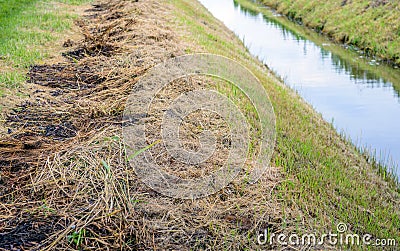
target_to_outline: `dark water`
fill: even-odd
[[[379,63],[374,60],[367,60],[361,55],[332,44],[322,38],[317,38],[310,41],[282,26],[277,20],[285,18],[276,16],[272,18],[255,12],[246,10],[232,0],[199,0],[215,17],[219,19],[242,39],[252,54],[258,57],[280,76],[322,115],[328,122],[332,122],[339,131],[350,137],[357,146],[372,150],[379,160],[390,167],[396,167],[400,161],[400,70]],[[400,171],[397,167],[396,175],[400,178]]]

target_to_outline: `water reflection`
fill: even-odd
[[[342,58],[338,55],[331,52],[323,47],[320,47],[320,52],[323,60],[329,57],[339,74],[344,74],[349,75],[352,80],[357,84],[366,84],[370,88],[393,87],[395,91],[395,97],[400,98],[400,86],[393,86],[391,82],[400,84],[400,74],[398,70],[391,69],[391,66],[383,66],[380,68],[387,67],[385,70],[390,72],[388,77],[393,79],[389,80],[382,78],[376,73],[366,70],[359,65],[367,62],[356,63]],[[276,29],[280,29],[283,40],[293,39],[298,42],[303,41],[303,52],[305,56],[307,53],[307,39],[299,35],[294,31],[287,28],[277,21],[270,18],[258,12],[242,7],[237,1],[233,0],[233,3],[236,10],[239,11],[248,17],[256,18],[262,17],[266,24]]]
[[[199,0],[216,17],[224,22],[226,26],[235,32],[238,37],[242,38],[251,53],[261,59],[272,69],[284,78],[287,84],[298,91],[302,97],[315,107],[327,121],[333,121],[338,130],[344,130],[357,145],[368,146],[382,154],[381,160],[386,161],[389,154],[396,163],[400,163],[400,71],[384,65],[376,65],[376,62],[369,61],[357,54],[337,46],[322,38],[313,38],[311,42],[303,36],[298,35],[294,30],[282,26],[278,20],[284,17],[269,18],[265,15],[244,8],[234,0]]]

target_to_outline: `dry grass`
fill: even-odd
[[[265,225],[280,221],[279,209],[270,192],[279,178],[278,170],[265,176],[257,188],[247,187],[240,181],[236,181],[216,195],[197,201],[183,201],[164,197],[152,191],[139,180],[127,162],[123,143],[121,139],[121,120],[126,98],[136,81],[152,66],[168,58],[183,54],[176,35],[165,25],[168,21],[161,19],[166,6],[155,1],[137,2],[116,1],[96,4],[78,24],[84,36],[84,41],[67,41],[66,46],[77,45],[63,55],[70,60],[54,64],[33,66],[28,74],[31,85],[36,90],[32,98],[19,105],[6,116],[5,127],[9,129],[2,137],[0,150],[2,157],[1,165],[2,171],[0,194],[1,206],[0,210],[1,248],[6,249],[20,248],[61,249],[144,249],[171,249],[238,248],[238,243],[249,249],[254,243],[254,237]],[[174,85],[181,87],[161,95],[170,97],[181,91],[183,85]],[[203,83],[199,80],[188,83],[187,89]],[[188,138],[193,128],[188,121]],[[189,168],[189,175],[199,176],[194,171]],[[215,159],[225,158],[222,151]],[[257,197],[249,203],[248,196]],[[208,164],[213,168],[215,163]],[[205,172],[201,168],[196,171]]]
[[[155,192],[142,183],[128,163],[121,135],[122,115],[127,97],[137,81],[144,75],[149,68],[169,58],[185,54],[186,49],[205,50],[200,41],[187,41],[182,39],[184,31],[174,32],[171,27],[178,28],[174,23],[172,5],[154,0],[136,1],[101,1],[93,6],[78,23],[85,38],[81,41],[67,41],[66,46],[74,46],[65,54],[66,60],[50,65],[33,66],[29,73],[31,87],[37,90],[27,101],[19,105],[5,117],[5,130],[0,141],[1,168],[0,199],[0,249],[94,250],[255,250],[260,248],[256,242],[257,234],[267,228],[277,233],[303,232],[313,229],[312,218],[305,214],[302,205],[296,205],[296,200],[285,197],[290,193],[297,193],[301,188],[288,188],[288,192],[283,191],[288,184],[297,184],[296,176],[285,173],[283,162],[291,160],[287,155],[285,138],[294,138],[293,134],[299,133],[306,138],[309,130],[296,124],[303,114],[311,115],[308,126],[329,131],[327,143],[333,149],[352,151],[326,124],[292,94],[280,94],[288,91],[281,85],[266,85],[275,101],[285,97],[278,111],[280,136],[283,144],[277,147],[274,159],[277,166],[264,175],[258,183],[251,186],[238,178],[216,194],[199,200],[180,200],[163,196]],[[163,91],[155,100],[152,114],[156,117],[160,115],[156,110],[163,107],[181,91],[206,86],[209,82],[202,78],[183,81],[179,80]],[[204,168],[193,167],[183,170],[177,169],[171,171],[182,175],[195,177],[208,172],[223,156],[225,150],[220,140],[220,153]],[[188,138],[200,132],[196,123],[207,123],[207,113],[204,118],[189,118],[186,130]],[[241,47],[237,47],[250,65],[260,72],[266,73]],[[222,139],[226,129],[224,123],[218,123],[220,118],[212,117],[216,131]],[[154,140],[158,139],[159,122],[155,121],[147,132]],[[253,136],[257,137],[256,118],[251,111],[245,111],[254,127]],[[234,38],[233,34],[215,29],[212,24],[201,23],[228,38]],[[309,160],[309,155],[294,153],[300,162]],[[288,111],[294,114],[292,123],[284,123]],[[186,142],[188,148],[197,148],[196,140]],[[218,46],[239,46],[237,40],[231,45],[217,41]],[[230,92],[222,84],[215,87],[222,92]],[[247,104],[243,97],[235,97],[246,108]],[[264,83],[278,82],[273,77]],[[160,150],[156,147],[150,150],[155,154]],[[169,159],[161,157],[159,161],[163,163]],[[353,159],[356,153],[346,153]],[[323,137],[322,147],[327,148]],[[269,246],[274,250],[283,247]]]

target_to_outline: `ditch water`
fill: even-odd
[[[271,9],[263,14],[245,9],[233,0],[199,0],[216,18],[220,20],[239,37],[243,40],[251,53],[259,58],[271,69],[284,79],[286,84],[295,90],[323,116],[326,121],[332,122],[339,132],[343,132],[346,136],[350,137],[354,144],[372,152],[381,163],[395,169],[400,161],[400,70],[378,62],[372,59],[367,59],[361,54],[345,48],[333,44],[328,40],[314,34],[310,35],[310,32],[299,25],[296,29],[304,30],[305,37],[281,24],[289,21],[285,17],[275,14]],[[400,178],[400,168],[396,168],[395,174]]]

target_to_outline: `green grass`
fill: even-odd
[[[285,17],[273,15],[272,10],[264,8],[261,4],[255,3],[248,0],[234,0],[236,5],[240,5],[243,11],[251,12],[254,15],[263,14],[265,18],[298,36],[311,41],[320,47],[324,47],[324,44],[329,44],[329,51],[332,52],[336,60],[342,59],[349,65],[353,75],[358,75],[360,71],[363,76],[367,72],[373,76],[375,75],[380,76],[386,81],[391,82],[396,92],[400,95],[400,76],[398,71],[387,65],[381,65],[377,67],[369,64],[369,60],[364,58],[360,60],[358,53],[354,51],[345,49],[341,46],[329,43],[326,37],[320,35],[309,29],[294,23]],[[396,170],[390,170],[386,167],[380,165],[376,159],[376,154],[367,149],[359,148],[358,151],[365,153],[365,157],[373,164],[380,175],[387,181],[395,185],[398,181],[396,174],[392,173]],[[341,136],[350,142],[352,140],[345,135]]]
[[[400,243],[400,213],[398,201],[400,197],[398,184],[390,179],[386,180],[378,173],[382,171],[376,164],[368,162],[365,157],[347,140],[336,132],[332,125],[328,123],[299,97],[276,77],[268,73],[261,63],[251,56],[239,39],[222,27],[222,23],[217,21],[194,0],[172,0],[171,2],[176,10],[175,14],[177,26],[185,28],[178,29],[182,37],[192,43],[198,44],[200,48],[186,48],[187,52],[204,51],[224,55],[238,61],[250,69],[260,80],[269,94],[277,117],[277,143],[272,165],[281,168],[284,176],[280,183],[273,192],[275,198],[281,202],[282,222],[279,231],[285,231],[288,227],[309,233],[325,233],[336,230],[336,224],[343,222],[350,226],[350,231],[361,235],[367,233],[372,235],[376,238],[394,238]],[[354,246],[350,249],[360,249],[367,248]]]
[[[184,48],[185,52],[209,52],[224,55],[238,61],[247,67],[258,77],[270,96],[277,118],[277,138],[275,151],[271,165],[280,169],[283,177],[272,191],[259,190],[259,195],[272,193],[279,205],[282,219],[278,230],[295,229],[299,231],[325,233],[334,229],[337,223],[344,222],[348,224],[351,232],[362,234],[367,233],[379,238],[395,238],[400,243],[400,214],[399,205],[400,197],[397,185],[386,182],[378,173],[378,167],[368,163],[355,147],[342,137],[298,96],[284,85],[278,78],[268,72],[261,62],[252,57],[239,39],[226,29],[216,20],[195,0],[169,0],[174,11],[176,30],[181,38],[196,46]],[[74,16],[53,10],[47,1],[13,1],[7,2],[0,0],[1,10],[7,9],[10,13],[1,16],[0,23],[1,30],[0,41],[1,64],[11,68],[0,74],[1,85],[5,88],[17,88],[24,79],[24,75],[28,66],[47,57],[44,46],[57,38],[56,34],[70,28]],[[249,236],[250,231],[239,232],[237,228],[232,228],[229,235],[224,235],[227,250],[234,245],[228,245],[234,241],[236,247],[240,247],[240,241],[254,244],[254,236]],[[243,102],[243,107],[248,114],[254,113],[236,89],[228,90],[219,87],[222,92],[233,95],[239,102]],[[205,248],[214,245],[213,239],[217,240],[221,232],[218,225],[209,225],[210,243],[202,243]],[[83,228],[67,236],[70,241],[78,247],[85,234]],[[268,216],[246,207],[237,209],[237,213],[246,210],[254,214],[257,221],[268,222]],[[266,213],[271,207],[267,200],[264,208]],[[245,189],[237,187],[239,194],[245,193]],[[102,162],[105,169],[109,170],[109,164]],[[62,1],[77,4],[83,1]],[[251,189],[258,189],[256,184]]]
[[[40,1],[34,0],[0,0],[0,65],[2,69],[0,72],[0,95],[4,95],[5,91],[8,90],[12,93],[16,91],[25,80],[25,75],[28,67],[33,64],[48,57],[48,46],[61,35],[65,31],[70,29],[74,19],[77,15],[68,13],[67,9],[63,9],[68,5],[57,5],[61,3],[71,5],[77,5],[89,2],[89,0],[44,0]]]
[[[363,49],[368,53],[372,55],[376,55],[384,59],[389,59],[400,65],[400,23],[398,18],[400,15],[400,10],[398,6],[398,1],[373,1],[357,0],[347,1],[327,0],[322,2],[317,0],[262,0],[263,3],[276,9],[280,12],[316,30],[326,34],[335,40],[355,45]],[[378,4],[385,2],[387,4]]]
[[[391,83],[398,94],[400,95],[400,77],[399,70],[392,67],[390,65],[382,64],[378,67],[370,64],[370,58],[366,57],[360,58],[359,52],[355,51],[353,47],[349,45],[349,49],[345,49],[341,44],[332,43],[328,38],[308,28],[298,24],[290,20],[284,16],[277,16],[272,14],[271,10],[264,8],[266,7],[248,0],[234,0],[235,4],[240,4],[243,10],[257,15],[258,13],[262,13],[270,22],[274,22],[276,25],[284,27],[284,29],[298,35],[298,36],[311,41],[320,47],[325,48],[332,53],[337,60],[343,59],[349,65],[353,75],[358,76],[361,72],[362,76],[366,71],[376,76],[381,76],[386,81]]]

